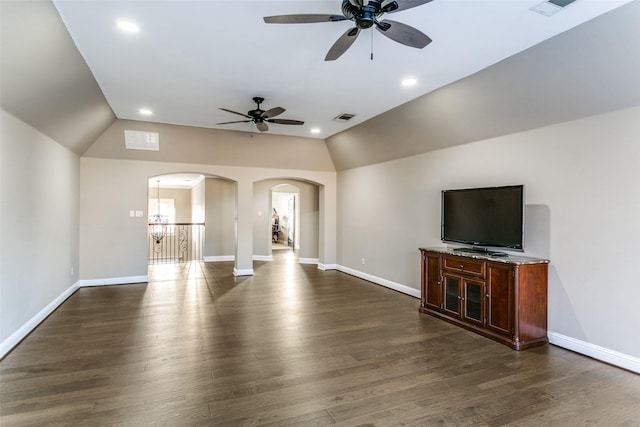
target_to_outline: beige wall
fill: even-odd
[[[165,188],[160,188],[160,199],[173,199],[176,212],[176,222],[181,223],[187,223],[191,222],[192,212],[191,193],[191,189]],[[149,198],[152,199],[156,198],[157,193],[157,189],[150,187],[149,190]]]
[[[227,259],[234,256],[236,243],[236,227],[235,223],[237,190],[234,182],[221,179],[206,178],[205,183],[205,249],[203,254],[205,258],[220,259]]]
[[[81,166],[80,217],[80,252],[81,280],[94,280],[140,276],[147,274],[146,251],[146,218],[129,218],[129,210],[146,210],[147,192],[147,180],[151,177],[167,173],[188,172],[201,173],[207,176],[223,177],[236,184],[236,198],[235,227],[237,235],[235,250],[236,274],[251,274],[253,267],[253,187],[255,182],[285,177],[320,184],[322,189],[320,215],[324,220],[319,223],[320,242],[318,257],[322,267],[335,266],[336,172],[224,166],[214,165],[108,159],[84,157],[80,161]]]
[[[155,161],[177,163],[199,164],[203,163],[233,166],[320,171],[336,171],[324,141],[316,139],[274,135],[266,133],[256,134],[241,132],[124,120],[117,120],[107,129],[85,153],[85,157]],[[126,150],[124,144],[124,130],[132,130],[158,132],[160,139],[160,150],[156,152],[137,150]]]
[[[637,243],[640,239],[640,107],[619,111],[406,158],[339,172],[339,196],[338,261],[340,265],[372,276],[420,289],[419,247],[443,245],[440,241],[440,192],[444,189],[516,184],[525,184],[526,209],[525,255],[551,259],[549,274],[548,325],[551,332],[640,359],[640,340],[636,339],[640,316],[636,306],[640,298],[640,264],[637,253]]]
[[[0,343],[4,341],[60,295],[78,281],[79,275],[78,242],[79,192],[79,157],[53,140],[1,109],[0,119]]]

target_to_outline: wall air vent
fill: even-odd
[[[537,5],[529,9],[535,12],[546,16],[550,16],[554,14],[570,4],[577,0],[548,0]]]
[[[345,122],[351,120],[354,116],[355,118],[355,114],[345,113],[339,115],[334,118],[335,121]]]
[[[154,151],[159,151],[159,133],[153,132],[140,131],[124,130],[125,140],[125,149],[141,150]]]

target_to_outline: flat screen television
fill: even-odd
[[[484,252],[491,252],[486,248],[505,248],[522,251],[524,247],[524,185],[513,185],[511,186],[447,190],[442,191],[441,236],[443,242],[459,243],[473,246],[477,250]],[[504,253],[492,252],[498,256]]]

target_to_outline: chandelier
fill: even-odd
[[[156,213],[150,227],[150,236],[158,246],[166,235],[167,229],[167,225],[166,220],[163,219],[160,213],[160,182],[161,181],[157,180],[157,194]]]

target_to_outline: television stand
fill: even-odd
[[[470,254],[448,248],[420,248],[421,256],[421,301],[419,311],[449,322],[504,344],[516,350],[547,344],[547,296],[548,260],[511,255],[507,258],[494,258],[490,255]]]
[[[474,253],[486,255],[494,257],[507,257],[508,255],[507,253],[498,251],[491,251],[487,249],[483,248],[454,248],[453,251],[455,252],[459,252]]]

